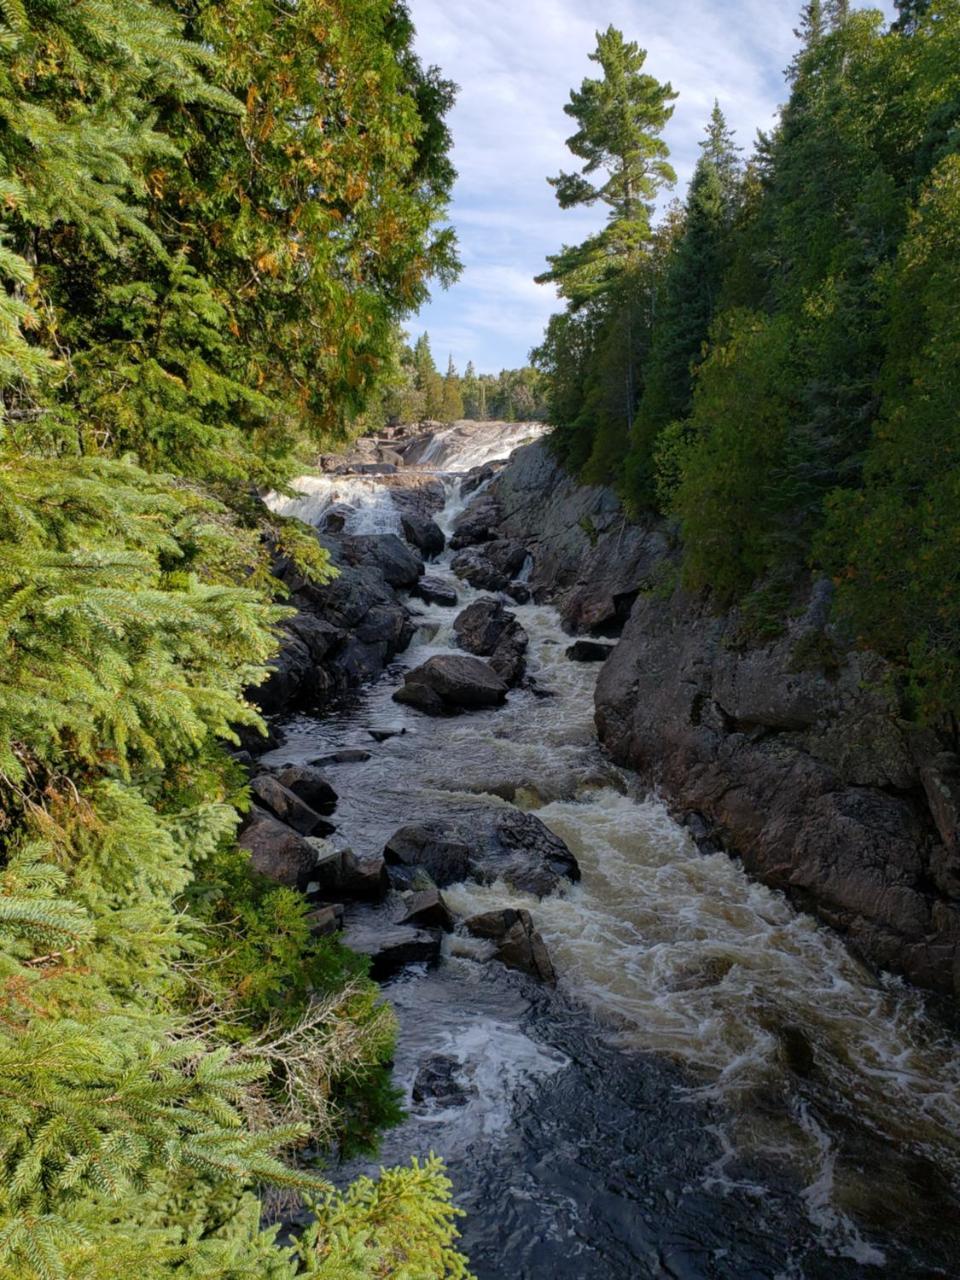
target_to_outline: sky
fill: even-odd
[[[545,178],[577,166],[564,144],[576,125],[562,112],[572,87],[597,70],[587,57],[595,46],[595,32],[612,23],[648,51],[646,71],[680,91],[675,113],[665,133],[679,181],[674,194],[684,195],[714,99],[718,99],[747,154],[759,128],[769,128],[785,95],[783,71],[793,57],[799,0],[540,0],[408,0],[418,32],[417,48],[424,63],[438,65],[461,89],[450,119],[458,177],[450,217],[458,233],[464,270],[459,282],[446,291],[440,290],[407,328],[413,336],[428,330],[436,363],[444,369],[450,354],[461,371],[471,358],[482,373],[523,366],[557,304],[552,286],[537,286],[532,279],[544,269],[546,256],[565,243],[578,243],[603,223],[600,209],[561,211]],[[893,16],[892,0],[872,5]]]

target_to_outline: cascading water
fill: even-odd
[[[531,604],[514,609],[531,638],[529,667],[546,698],[515,690],[504,709],[430,721],[390,700],[404,670],[453,647],[454,609],[420,605],[420,638],[378,685],[315,717],[292,718],[276,763],[372,743],[370,729],[397,731],[365,761],[337,767],[339,829],[359,852],[374,852],[402,823],[511,803],[535,811],[577,853],[584,881],[554,898],[529,902],[502,884],[457,886],[445,896],[463,916],[511,904],[530,907],[562,980],[556,996],[478,958],[476,942],[454,935],[445,963],[428,973],[412,971],[386,989],[402,1023],[396,1077],[408,1095],[421,1062],[439,1053],[455,1062],[463,1093],[458,1105],[413,1104],[407,1122],[387,1137],[382,1158],[389,1163],[434,1150],[446,1158],[465,1209],[465,1245],[481,1280],[632,1280],[636,1277],[759,1277],[952,1276],[960,1253],[960,1054],[919,994],[892,980],[875,980],[835,936],[747,877],[726,855],[702,856],[657,799],[646,796],[598,750],[593,728],[594,668],[565,660],[566,637],[552,608]],[[300,516],[343,502],[333,477],[315,480]],[[457,586],[461,608],[479,595],[452,577],[447,556],[430,571]],[[382,511],[384,489],[374,480],[350,501]],[[443,465],[464,471],[480,448],[458,454],[447,438]],[[441,522],[448,527],[463,503],[453,480]]]

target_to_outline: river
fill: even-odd
[[[375,852],[402,823],[509,803],[534,812],[578,855],[583,881],[551,899],[527,901],[504,885],[459,885],[444,896],[463,916],[511,904],[530,908],[561,978],[556,994],[478,957],[476,943],[454,934],[438,968],[409,971],[385,988],[401,1022],[395,1077],[408,1096],[421,1063],[438,1054],[454,1059],[466,1096],[464,1105],[410,1104],[408,1119],[385,1137],[381,1160],[393,1164],[434,1151],[446,1159],[465,1217],[463,1243],[479,1280],[605,1280],[883,1276],[960,1275],[960,1059],[957,1041],[916,990],[862,967],[837,936],[746,875],[726,854],[703,856],[661,802],[603,757],[593,730],[595,667],[566,660],[568,640],[552,607],[534,604],[514,608],[530,637],[529,670],[549,698],[514,690],[505,708],[435,721],[391,701],[405,670],[453,647],[454,609],[416,604],[421,626],[412,646],[375,686],[284,724],[285,741],[266,763],[298,762],[345,748],[366,747],[370,760],[334,766],[340,831],[359,853]],[[282,508],[314,522],[334,503],[352,507],[349,529],[370,533],[399,527],[389,490],[375,478],[313,477]],[[528,428],[443,432],[418,461],[443,477],[449,501],[439,520],[448,530],[461,507],[458,473],[511,450]],[[481,596],[453,577],[447,555],[428,572],[457,585],[461,608]],[[361,1161],[340,1171],[344,1179],[369,1170]],[[376,746],[370,730],[395,732]]]

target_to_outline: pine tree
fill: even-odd
[[[420,393],[423,399],[423,415],[425,420],[440,420],[444,405],[444,384],[435,364],[430,345],[429,335],[425,332],[415,343],[413,360],[416,391]]]
[[[447,371],[443,381],[443,390],[441,416],[442,421],[450,423],[464,418],[464,401],[461,389],[461,381],[451,354],[449,358]]]
[[[464,404],[464,416],[470,420],[481,420],[483,416],[481,409],[481,384],[477,376],[476,369],[473,361],[468,361],[462,381],[462,392]]]

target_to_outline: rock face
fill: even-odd
[[[865,957],[935,990],[960,992],[960,878],[950,877],[951,853],[934,821],[923,780],[930,767],[919,742],[898,717],[898,708],[883,686],[884,666],[868,654],[842,651],[825,622],[828,588],[816,588],[808,610],[777,642],[746,651],[738,647],[736,615],[713,616],[700,603],[678,592],[670,602],[639,601],[617,650],[602,671],[597,690],[597,721],[601,738],[617,761],[635,768],[681,809],[696,811],[751,872],[847,934]]]
[[[554,602],[570,631],[618,636],[638,594],[659,581],[667,546],[662,530],[635,526],[628,521],[615,495],[608,488],[580,486],[556,463],[545,442],[539,442],[516,450],[507,466],[461,515],[451,544],[456,548],[477,546],[498,540],[522,545],[534,559],[529,585],[535,599]]]
[[[425,557],[434,558],[442,554],[446,545],[446,538],[436,521],[413,512],[401,514],[401,523],[405,539]]]
[[[477,656],[489,658],[491,667],[510,686],[517,684],[524,674],[529,637],[514,615],[497,600],[485,599],[473,603],[455,619],[454,628],[460,647]]]
[[[384,854],[388,866],[423,869],[440,888],[471,878],[485,884],[501,879],[518,891],[542,897],[554,892],[566,881],[577,881],[581,877],[577,861],[567,846],[533,815],[513,809],[479,809],[468,818],[430,821],[410,825],[401,829],[388,841]]]
[[[467,710],[474,710],[498,706],[506,699],[508,687],[489,665],[477,658],[452,655],[439,655],[430,659],[422,666],[406,673],[405,683],[394,695],[394,701],[412,706],[428,715],[445,715]]]
[[[830,625],[830,584],[811,584],[780,640],[764,645],[745,645],[737,612],[716,616],[701,599],[667,591],[674,559],[662,529],[630,524],[611,491],[578,485],[559,468],[542,442],[520,450],[462,517],[457,529],[460,544],[477,548],[504,538],[528,546],[534,561],[529,583],[536,599],[554,602],[570,631],[622,638],[600,673],[596,699],[599,736],[616,761],[634,769],[676,809],[705,853],[724,848],[741,856],[748,870],[846,934],[865,958],[936,991],[960,993],[960,762],[948,743],[905,725],[893,696],[883,692],[884,665],[868,654],[852,651]]]
[[[469,918],[465,923],[466,930],[474,936],[493,942],[496,947],[496,957],[506,966],[523,972],[550,986],[556,985],[556,974],[546,946],[528,911],[510,908]]]

